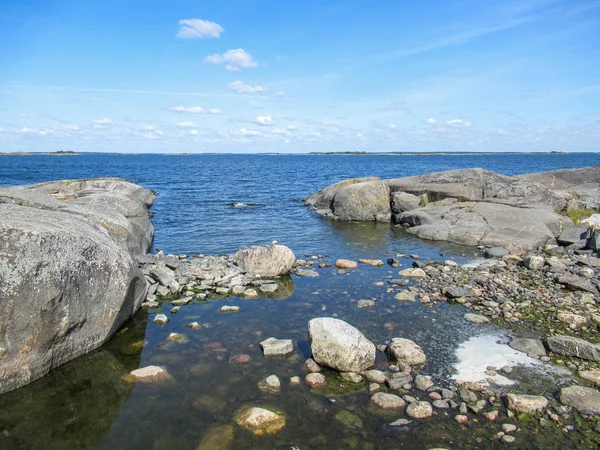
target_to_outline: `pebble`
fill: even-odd
[[[239,306],[235,306],[225,305],[220,308],[221,313],[222,312],[236,312],[240,310],[240,308]]]
[[[169,318],[164,314],[159,314],[154,317],[153,322],[160,325],[166,324],[169,320]]]

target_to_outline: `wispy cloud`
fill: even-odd
[[[176,106],[168,108],[170,111],[178,113],[201,114],[220,114],[221,110],[217,108],[206,109],[199,106],[188,106],[190,107],[182,106]]]
[[[271,116],[257,116],[256,121],[257,124],[263,126],[270,126],[274,125],[274,122]]]
[[[239,94],[260,95],[265,95],[267,92],[267,88],[262,86],[257,85],[253,86],[246,84],[241,81],[237,80],[228,84],[228,89],[235,92]]]
[[[219,38],[225,29],[215,22],[199,19],[186,19],[179,21],[180,28],[178,29],[177,37],[187,39],[210,38]]]

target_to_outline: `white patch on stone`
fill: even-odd
[[[504,344],[498,344],[497,341],[505,341],[504,337],[500,335],[482,335],[472,337],[468,340],[460,345],[456,351],[459,362],[454,365],[456,372],[452,378],[457,381],[478,382],[484,385],[488,385],[487,379],[493,379],[495,384],[504,386],[516,384],[515,381],[499,374],[494,376],[485,374],[488,366],[492,366],[499,370],[504,367],[527,366],[525,367],[538,366],[544,364],[540,361],[530,357],[526,354],[515,350]]]

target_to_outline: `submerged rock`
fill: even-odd
[[[165,370],[159,366],[155,366],[151,365],[131,371],[129,374],[124,376],[123,379],[130,382],[140,382],[145,383],[160,382],[169,381],[173,380],[172,376]]]
[[[506,394],[505,399],[507,403],[507,408],[513,411],[530,414],[543,411],[548,405],[548,400],[541,396],[530,395],[512,394]]]
[[[432,406],[429,402],[423,401],[419,401],[414,403],[409,404],[406,410],[407,415],[412,418],[419,419],[431,417],[433,414],[433,410]]]
[[[374,365],[375,357],[375,346],[358,330],[342,320],[331,318],[316,318],[309,321],[308,330],[313,359],[319,364],[324,365],[342,372],[359,372]]]
[[[335,415],[335,419],[341,423],[348,428],[359,429],[363,427],[363,423],[361,419],[356,415],[347,410],[342,410]]]
[[[508,345],[512,348],[518,351],[525,353],[531,357],[538,357],[546,355],[546,351],[541,341],[537,339],[527,338],[515,338],[510,341]]]
[[[401,409],[406,406],[406,402],[400,397],[396,395],[382,392],[379,392],[374,394],[371,398],[371,400],[374,404],[383,409]]]
[[[469,313],[467,313],[462,317],[466,320],[473,323],[478,324],[483,324],[488,323],[491,321],[486,316],[477,314]]]
[[[258,407],[248,407],[239,409],[235,416],[235,422],[239,425],[250,431],[256,435],[275,434],[286,426],[286,421],[285,417],[269,410]]]
[[[196,450],[229,450],[233,442],[234,434],[234,427],[230,425],[223,425],[212,429],[205,435]]]
[[[263,341],[259,344],[263,351],[264,356],[285,356],[291,354],[294,350],[293,345],[293,341],[290,339],[277,339],[273,337],[269,337],[269,338]]]

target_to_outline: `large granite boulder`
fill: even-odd
[[[319,364],[332,368],[341,372],[359,372],[373,366],[376,352],[375,345],[371,342],[358,330],[344,321],[333,318],[316,318],[309,321],[308,330],[313,359]]]
[[[547,343],[550,350],[556,354],[593,361],[600,362],[600,345],[594,344],[579,338],[577,338],[570,336],[552,336],[547,339]]]
[[[112,178],[53,182],[36,185],[0,189],[0,331],[0,393],[9,391],[42,377],[55,367],[97,348],[112,336],[135,312],[146,295],[147,284],[133,257],[145,253],[151,245],[154,231],[146,208],[156,199],[153,193],[124,180]]]
[[[291,249],[282,245],[270,245],[268,246],[255,246],[239,250],[234,256],[234,261],[242,271],[250,274],[254,276],[270,277],[282,275],[289,273],[295,261],[295,256]]]
[[[555,212],[551,207],[543,205],[533,205],[529,208],[516,207],[497,203],[477,202],[462,202],[449,205],[423,207],[396,215],[396,222],[408,227],[408,232],[422,238],[430,240],[443,240],[465,245],[484,245],[490,247],[498,246],[510,249],[514,253],[520,253],[542,247],[549,242],[554,242],[556,235],[560,234],[568,219]]]
[[[311,206],[320,214],[333,219],[348,221],[364,221],[389,222],[391,218],[390,193],[387,181],[381,181],[376,178],[367,178],[365,179],[354,179],[334,184],[310,196],[305,200],[305,204]]]

